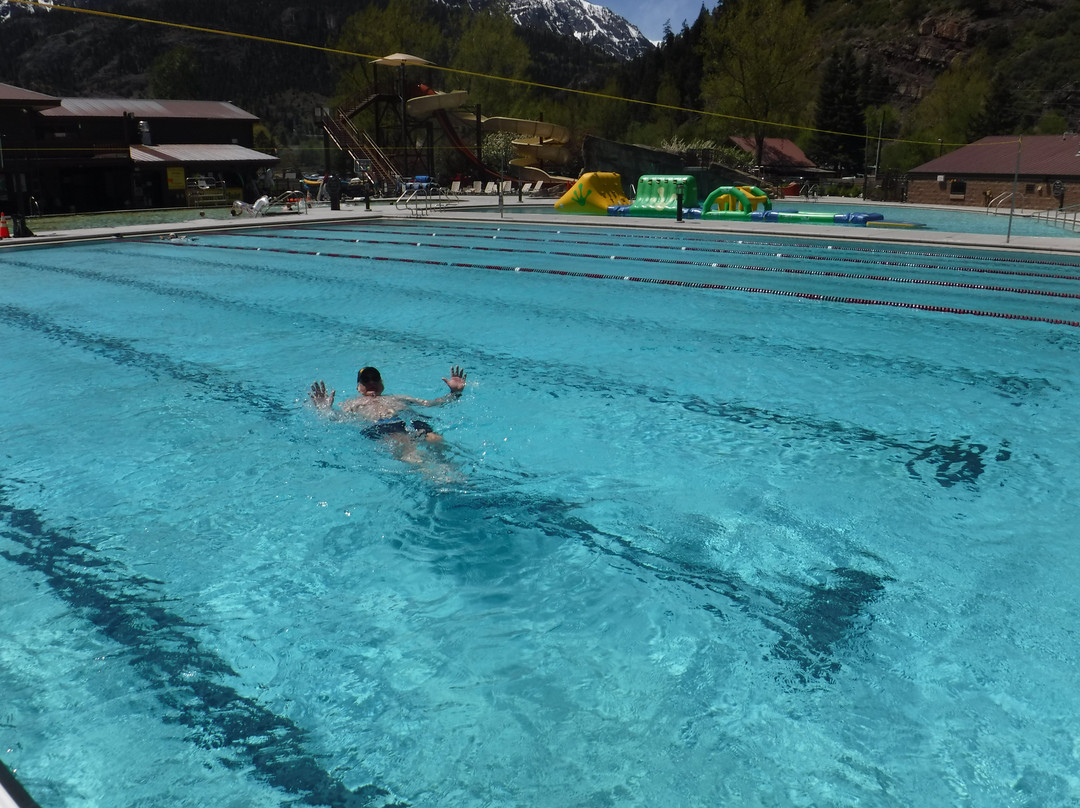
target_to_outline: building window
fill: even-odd
[[[951,199],[964,199],[966,192],[966,180],[950,180],[949,187],[949,195]]]

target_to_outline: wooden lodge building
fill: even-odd
[[[1049,210],[1080,204],[1080,134],[1028,136],[995,136],[987,137],[932,160],[908,172],[907,201],[912,203],[977,206],[1000,202],[1010,204],[1009,195],[1016,184],[1016,208],[1033,210]]]
[[[232,199],[255,197],[257,180],[279,160],[253,149],[255,117],[227,102],[130,99],[62,99],[0,83],[0,209],[19,219],[32,213],[63,213],[231,203]]]

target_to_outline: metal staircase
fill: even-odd
[[[361,161],[370,166],[369,172],[370,178],[376,186],[391,187],[400,187],[402,178],[391,161],[370,136],[356,128],[344,109],[338,109],[334,115],[323,115],[323,128],[329,137],[339,149],[350,155],[354,161]]]

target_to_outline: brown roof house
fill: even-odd
[[[763,143],[760,168],[766,175],[776,177],[788,177],[824,173],[805,154],[800,147],[790,140],[782,138],[765,138]],[[749,154],[756,155],[756,143],[753,137],[734,136],[729,138],[732,144]]]
[[[60,99],[0,83],[0,205],[5,205],[5,193],[14,209],[7,213],[48,213],[221,204],[255,193],[255,181],[279,159],[252,149],[257,118],[227,102],[132,99]]]
[[[1036,210],[1056,209],[1072,205],[1080,205],[1080,134],[1059,135],[995,136],[987,137],[930,161],[908,172],[908,202],[923,204],[945,204],[976,206],[1010,204],[1015,182],[1017,208]]]

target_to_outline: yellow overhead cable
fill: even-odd
[[[545,90],[575,94],[599,99],[648,106],[654,108],[756,124],[788,128],[815,133],[854,137],[865,137],[865,135],[769,121],[695,109],[649,101],[637,100],[600,92],[562,87],[521,79],[510,78],[429,64],[430,69],[472,77],[506,82]],[[207,34],[231,37],[272,44],[306,49],[337,55],[362,58],[373,62],[382,57],[352,51],[212,28],[145,18],[99,10],[60,5],[41,6],[50,10],[64,10],[125,21],[158,25]],[[976,144],[912,140],[897,138],[874,138],[879,141],[954,148]],[[39,5],[35,0],[7,0],[11,3],[32,7]],[[1016,141],[999,141],[991,145]]]

